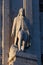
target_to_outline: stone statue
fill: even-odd
[[[30,33],[28,27],[25,22],[26,22],[25,19],[25,12],[23,8],[20,8],[19,12],[17,16],[17,17],[14,18],[13,27],[12,25],[12,30],[11,37],[14,37],[14,45],[16,46],[17,44],[18,48],[19,52],[20,50],[24,51],[26,45],[30,46],[28,45],[30,45],[29,41]],[[28,43],[27,44],[27,42],[28,42]]]

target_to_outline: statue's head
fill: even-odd
[[[24,16],[25,16],[25,10],[22,8],[20,8],[19,13],[19,15]]]

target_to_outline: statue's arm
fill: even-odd
[[[15,16],[12,28],[11,38],[13,34],[14,37],[15,28],[16,24],[16,18]]]

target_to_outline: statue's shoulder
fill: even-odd
[[[17,17],[14,17],[14,21],[16,21]]]

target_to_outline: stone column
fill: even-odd
[[[23,7],[25,10],[25,16],[26,14],[26,0],[23,0]]]
[[[27,18],[28,19],[29,19],[30,28],[29,26],[30,29],[31,37],[32,37],[33,30],[32,32],[33,28],[33,25],[32,27],[33,22],[32,17],[32,0],[23,0],[23,7],[25,10],[25,14]],[[32,44],[32,40],[31,38],[31,42]]]
[[[2,65],[7,65],[8,57],[9,45],[9,0],[2,0]]]
[[[32,23],[32,0],[23,0],[23,8],[25,9],[25,13],[26,17],[30,20],[30,23]]]

